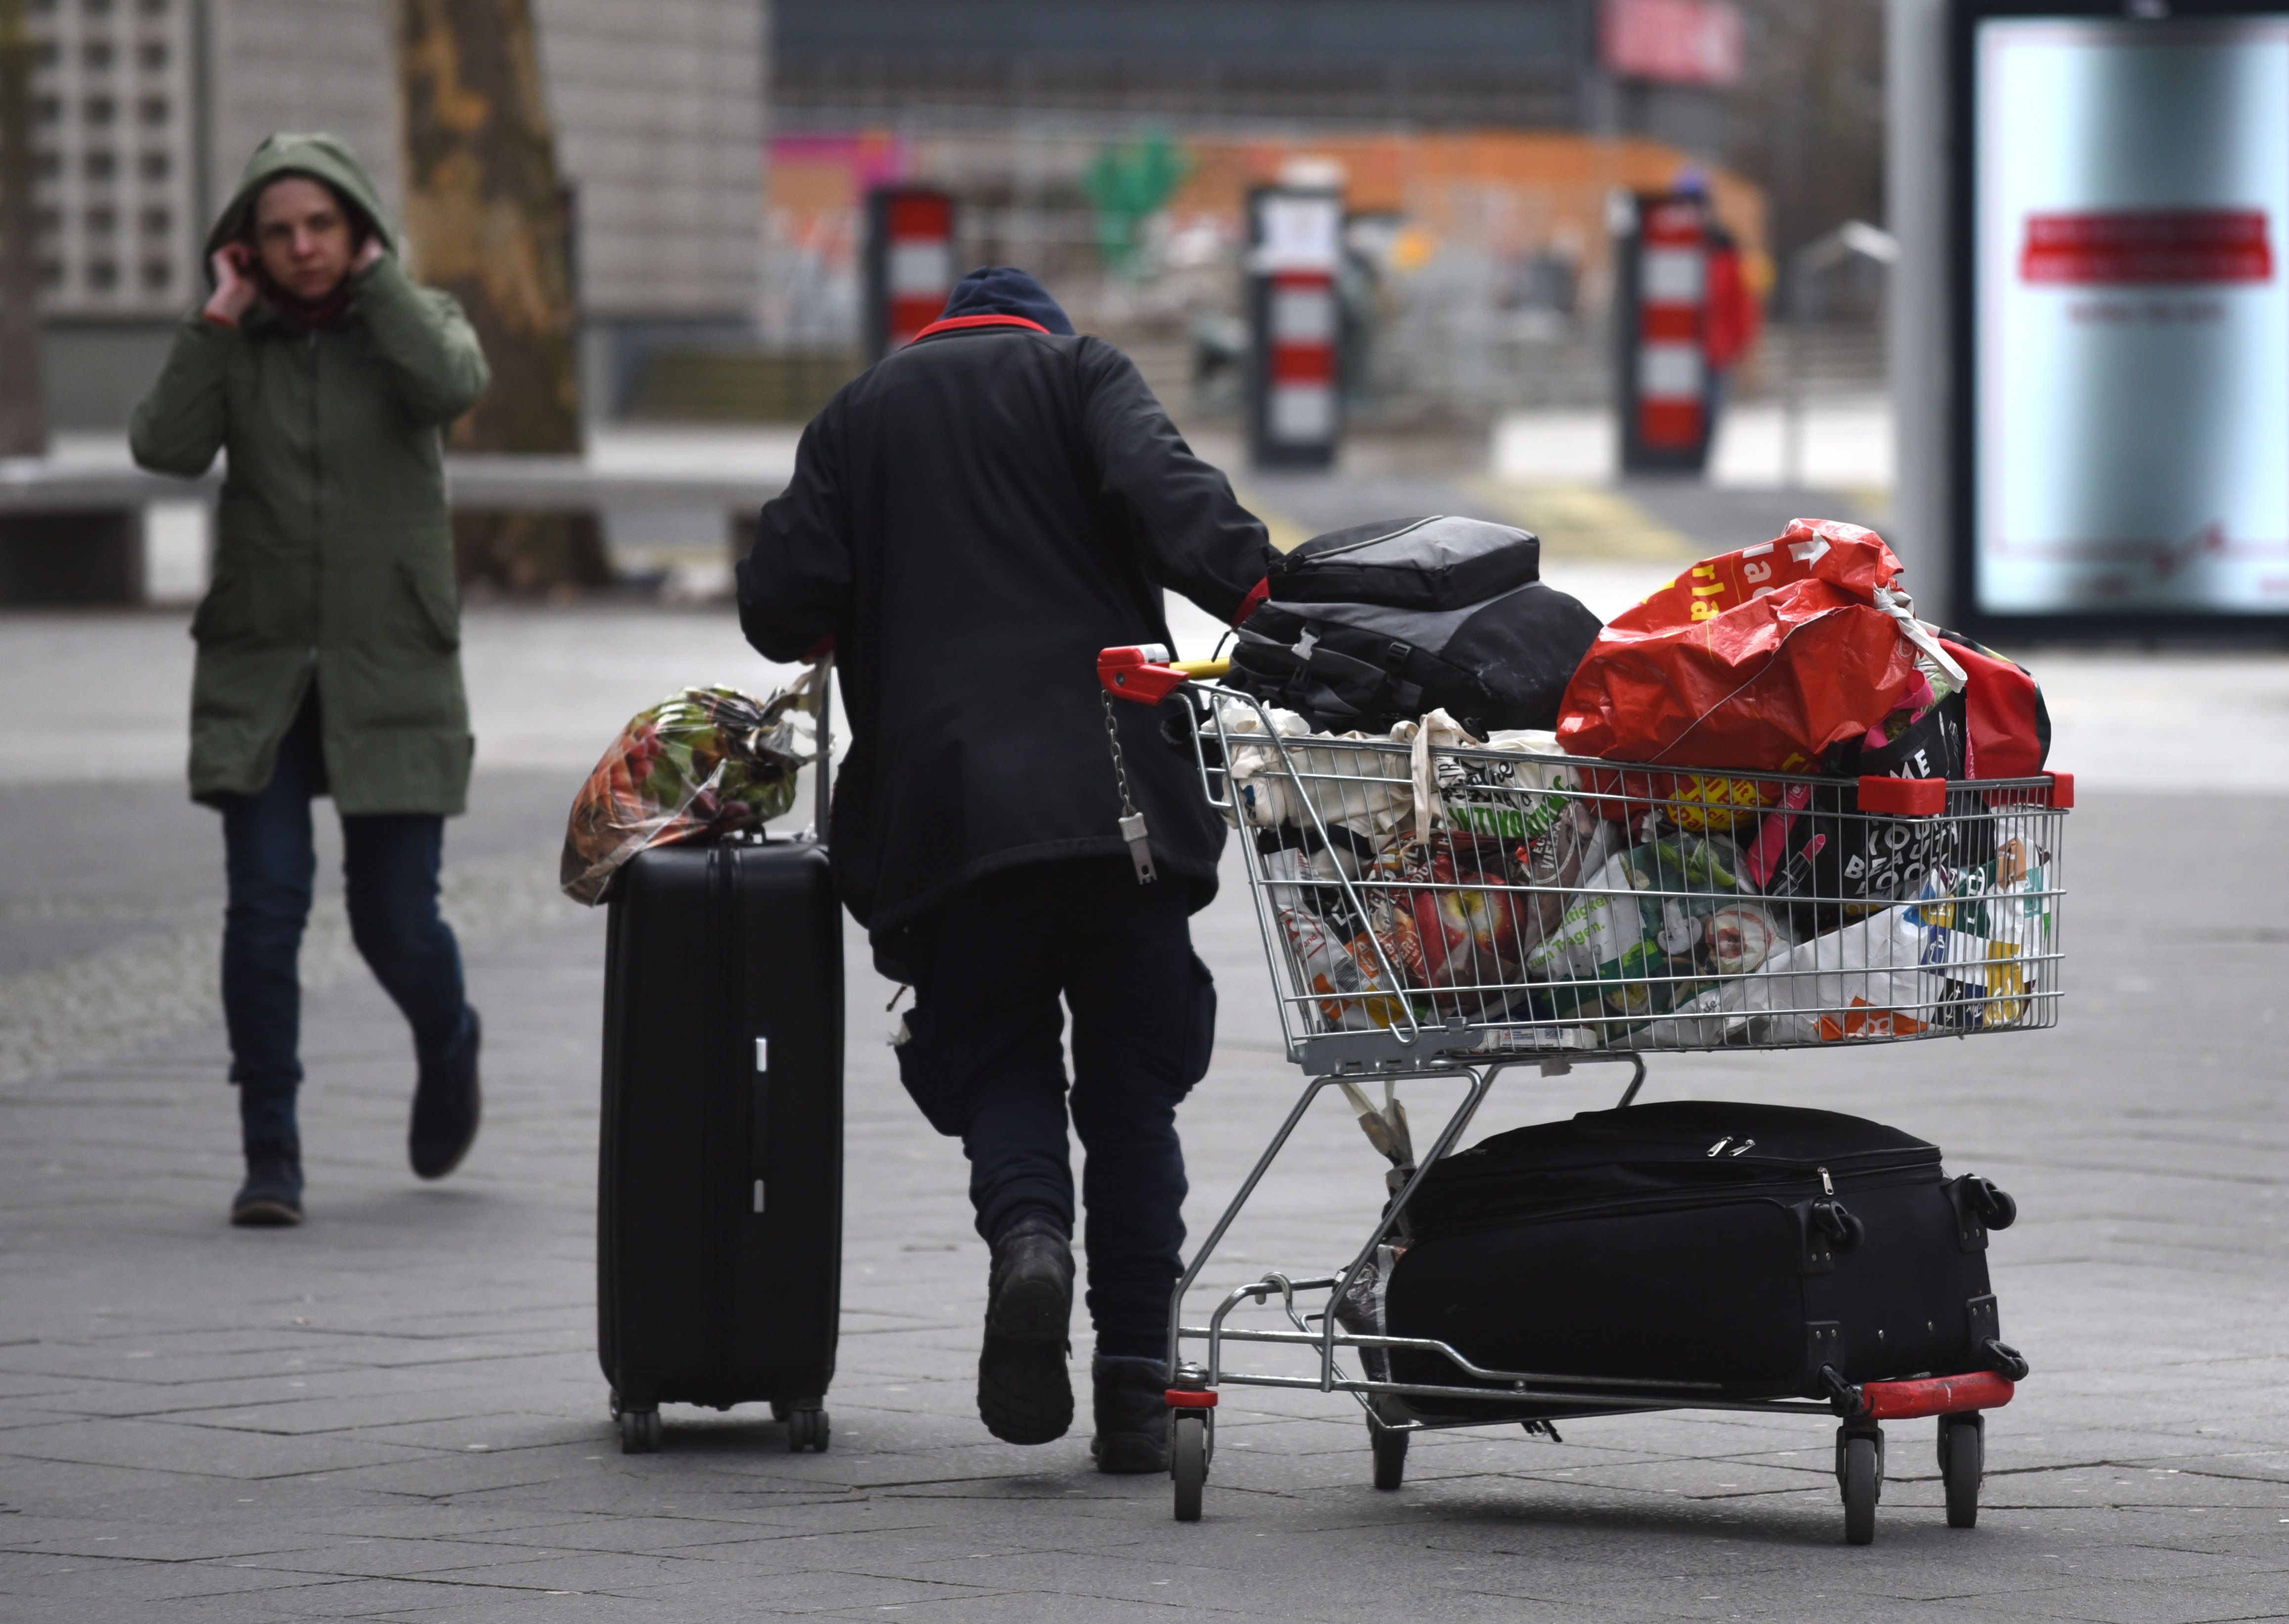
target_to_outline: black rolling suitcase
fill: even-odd
[[[609,912],[599,1204],[599,1353],[627,1452],[658,1449],[663,1401],[713,1405],[769,1400],[796,1450],[827,1448],[826,1394],[839,1337],[844,980],[839,912],[825,847],[814,840],[774,840],[658,848],[637,855],[615,878]]]
[[[1825,1111],[1682,1101],[1596,1112],[1499,1134],[1434,1166],[1407,1208],[1411,1239],[1392,1267],[1384,1310],[1392,1335],[1440,1338],[1481,1368],[1718,1388],[1727,1398],[1831,1397],[1838,1384],[1994,1370],[2018,1380],[2025,1363],[2003,1342],[1985,1256],[1988,1232],[2011,1223],[2016,1206],[1984,1178],[1943,1176],[1939,1149],[1890,1126]],[[1398,1381],[1467,1386],[1443,1356],[1418,1349],[1392,1355]]]

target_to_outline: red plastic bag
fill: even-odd
[[[2046,707],[2036,680],[2021,666],[1966,638],[1942,629],[1938,634],[1951,656],[1966,672],[1965,776],[1971,779],[2025,778],[2042,772],[2046,760],[2051,728]]]
[[[1878,604],[1894,600],[1900,563],[1876,532],[1841,521],[1798,519],[1776,540],[1703,561],[1607,625],[1576,670],[1562,702],[1556,735],[1567,752],[1623,761],[1743,770],[1808,771],[1833,743],[1862,737],[1896,707],[1916,681],[1916,648],[1903,631],[1902,593],[1890,612]]]

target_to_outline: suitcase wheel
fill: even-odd
[[[1174,1485],[1174,1515],[1176,1521],[1191,1523],[1200,1519],[1203,1487],[1208,1470],[1207,1422],[1204,1414],[1197,1410],[1177,1410],[1172,1416],[1170,1469]]]
[[[1867,1545],[1873,1541],[1876,1508],[1879,1499],[1883,1473],[1883,1436],[1879,1428],[1862,1430],[1839,1428],[1837,1441],[1837,1470],[1845,1509],[1846,1544]]]
[[[1370,1420],[1369,1426],[1373,1463],[1373,1485],[1379,1491],[1395,1491],[1402,1485],[1410,1436],[1409,1431],[1387,1429]]]
[[[825,1453],[829,1445],[830,1426],[828,1413],[822,1407],[789,1407],[786,1413],[789,1447],[792,1452]],[[780,1407],[775,1404],[773,1407],[776,1413]]]
[[[1938,1463],[1944,1485],[1948,1524],[1950,1527],[1968,1529],[1976,1525],[1979,1493],[1983,1473],[1983,1415],[1973,1413],[1941,1416],[1937,1430]]]
[[[618,1420],[623,1453],[630,1454],[657,1453],[661,1448],[662,1427],[658,1408],[643,1409],[621,1409]]]

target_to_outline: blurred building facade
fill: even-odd
[[[1567,129],[1595,134],[1644,136],[1711,155],[1722,149],[1727,137],[1725,101],[1718,86],[1629,73],[1628,31],[1635,18],[1721,17],[1730,8],[1670,4],[1646,12],[1638,0],[971,0],[957,6],[931,0],[775,0],[772,101],[782,120],[807,127],[993,122],[1016,110],[1129,121],[1143,114],[1182,122]]]
[[[1020,259],[1049,274],[1080,320],[1136,351],[1163,393],[1222,410],[1236,337],[1241,195],[1294,162],[1337,163],[1356,211],[1347,295],[1355,404],[1367,412],[1472,412],[1602,394],[1606,193],[1705,170],[1737,235],[1762,243],[1763,198],[1716,163],[1730,143],[1742,20],[1731,0],[532,0],[574,230],[591,411],[800,419],[851,366],[857,338],[857,227],[866,187],[890,179],[945,186],[957,195],[968,259]],[[160,362],[172,322],[203,292],[200,239],[248,150],[275,128],[330,128],[353,144],[395,202],[401,170],[394,0],[27,0],[42,52],[36,95],[52,415],[60,426],[119,425]]]
[[[60,427],[118,426],[157,369],[175,320],[206,291],[198,251],[248,152],[275,129],[330,129],[353,146],[394,207],[401,196],[401,120],[395,38],[395,0],[29,0],[38,59],[35,88],[41,243],[52,415]],[[666,334],[735,335],[750,331],[760,293],[762,115],[768,11],[755,0],[533,0],[541,55],[575,226],[575,268],[594,379],[608,378],[615,354]]]
[[[1719,164],[1732,140],[1744,19],[1729,0],[774,0],[764,339],[778,354],[753,358],[745,409],[798,417],[835,370],[811,362],[837,346],[855,364],[860,208],[866,188],[889,180],[939,186],[955,195],[963,263],[1015,260],[1042,273],[1081,324],[1124,346],[1180,415],[1225,416],[1233,409],[1247,337],[1240,298],[1244,195],[1296,165],[1340,177],[1352,216],[1344,278],[1345,386],[1355,418],[1400,426],[1472,421],[1516,405],[1596,403],[1611,387],[1603,326],[1611,261],[1607,200],[1616,188],[1661,188],[1699,169],[1734,232],[1754,250],[1764,242],[1763,196]],[[720,357],[710,391],[698,386],[698,357],[673,379],[658,366],[634,403],[662,416],[742,407]]]

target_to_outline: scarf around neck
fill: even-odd
[[[347,274],[333,291],[322,299],[314,301],[302,299],[263,278],[260,296],[280,314],[300,325],[315,327],[331,321],[347,310],[351,301],[350,278]]]

